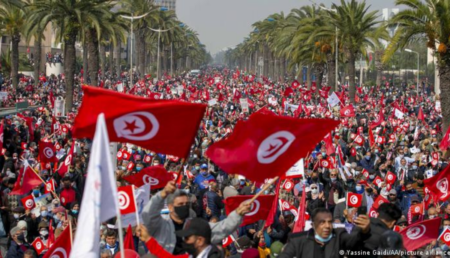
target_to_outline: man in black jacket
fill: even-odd
[[[278,258],[306,257],[311,258],[326,258],[339,257],[345,255],[348,251],[353,250],[359,244],[370,236],[370,221],[368,215],[359,215],[354,221],[355,226],[349,234],[345,229],[333,229],[333,218],[331,212],[324,208],[317,208],[312,215],[312,226],[313,228],[306,232],[297,233],[291,235],[289,241],[284,250]]]

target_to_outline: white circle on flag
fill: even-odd
[[[40,250],[42,247],[42,246],[41,242],[37,242],[36,245],[36,249]]]
[[[118,137],[136,141],[143,141],[152,139],[156,135],[159,130],[159,123],[157,119],[153,114],[149,112],[140,111],[127,114],[115,119],[113,123],[114,129]]]
[[[286,182],[285,185],[285,189],[291,189],[292,185],[292,183],[290,182]]]
[[[354,195],[350,197],[350,203],[354,205],[358,203],[358,199],[357,196]]]
[[[43,151],[43,154],[46,156],[44,157],[51,158],[55,155],[54,154],[53,150],[49,147],[45,147]]]
[[[414,209],[415,214],[416,213],[420,212],[420,207],[416,206]]]
[[[55,249],[52,254],[47,257],[54,258],[68,258],[67,253],[65,249],[61,247],[59,247]]]
[[[228,242],[228,237],[226,237],[226,238],[222,240],[222,245],[225,246]]]
[[[376,218],[377,216],[377,212],[375,210],[371,210],[369,213],[369,216],[373,218]]]
[[[51,182],[47,182],[49,183],[46,183],[46,190],[48,191],[52,191],[52,186]]]
[[[436,183],[436,188],[441,192],[446,195],[448,191],[448,184],[449,186],[447,178],[444,178],[440,180]]]
[[[34,201],[30,199],[29,199],[25,201],[25,206],[27,209],[31,209],[34,205]]]
[[[426,230],[425,226],[423,225],[419,225],[412,227],[407,230],[406,234],[409,239],[413,240],[417,239],[421,237],[425,234]]]
[[[148,175],[144,175],[142,179],[145,184],[150,185],[152,186],[157,185],[159,184],[159,180]]]
[[[443,237],[443,238],[445,242],[449,242],[450,240],[450,233],[445,233]]]
[[[72,159],[72,155],[70,153],[66,158],[64,163],[67,167],[68,166],[71,164]]]
[[[288,209],[290,208],[290,206],[288,202],[284,201],[282,205],[283,205],[283,208]]]
[[[260,202],[257,200],[256,200],[252,203],[251,208],[251,212],[248,213],[244,216],[252,216],[254,215],[259,211],[260,207]],[[245,200],[247,201],[251,200],[249,199],[250,200]]]
[[[260,163],[265,164],[269,164],[273,162],[281,155],[287,151],[287,150],[296,138],[291,132],[287,131],[279,131],[274,133],[261,142],[257,152],[257,158]]]
[[[130,199],[128,195],[123,191],[119,191],[118,194],[119,207],[121,211],[122,210],[127,209],[130,204]]]

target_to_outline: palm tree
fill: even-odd
[[[407,44],[417,41],[419,37],[425,37],[428,41],[427,46],[434,51],[437,57],[441,91],[440,97],[442,110],[444,128],[448,128],[450,124],[450,53],[449,49],[450,45],[450,1],[446,0],[427,0],[423,1],[413,0],[397,0],[395,5],[403,5],[407,7],[392,18],[391,23],[399,26],[386,50],[383,59],[386,62],[393,56],[397,49],[403,49]]]
[[[360,54],[366,55],[367,48],[369,47],[373,49],[376,48],[374,42],[378,41],[379,38],[375,38],[372,36],[379,36],[387,40],[389,35],[381,33],[374,33],[377,30],[376,25],[380,23],[377,19],[377,11],[368,12],[368,7],[365,2],[359,2],[356,0],[352,0],[348,2],[341,0],[341,5],[333,4],[332,8],[336,10],[336,12],[328,11],[333,26],[337,26],[339,33],[339,38],[348,62],[349,84],[349,94],[351,102],[355,104],[355,93],[356,89],[355,78],[355,65],[356,57]]]
[[[43,29],[50,21],[56,27],[59,37],[64,43],[64,71],[66,79],[66,110],[71,111],[73,104],[74,75],[75,71],[76,61],[75,43],[78,35],[84,35],[87,26],[93,26],[97,32],[101,31],[101,20],[105,16],[99,14],[105,14],[105,7],[111,6],[112,1],[108,0],[38,0],[33,5],[33,11],[29,15],[29,22],[34,26],[40,25]]]
[[[0,5],[0,33],[11,37],[12,44],[11,59],[12,64],[11,67],[11,75],[14,89],[17,89],[18,83],[19,57],[19,44],[21,39],[21,35],[24,31],[25,27],[25,19],[26,21],[25,13],[22,8],[17,6],[15,2],[5,2]]]

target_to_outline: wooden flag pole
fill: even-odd
[[[270,181],[270,182],[265,185],[261,191],[260,191],[250,199],[249,204],[252,204],[259,196],[263,194],[265,190],[266,190],[275,182],[280,178],[277,176]]]

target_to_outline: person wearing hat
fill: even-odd
[[[204,164],[201,165],[200,169],[200,173],[196,176],[194,180],[194,184],[196,184],[200,190],[203,190],[208,188],[209,186],[209,180],[214,179],[215,179],[208,171],[208,165],[204,163]]]
[[[183,228],[187,220],[195,216],[195,213],[192,211],[188,195],[184,192],[178,190],[174,180],[167,183],[164,189],[153,196],[148,204],[143,209],[142,215],[143,223],[150,231],[150,235],[156,239],[168,252],[175,254],[180,254],[184,253],[182,244],[183,240],[175,235],[175,231]],[[217,223],[210,223],[212,233],[211,244],[220,244],[224,238],[236,231],[243,220],[243,216],[251,211],[251,204],[243,201],[237,209],[228,214],[227,218]],[[169,210],[169,214],[160,214],[164,207],[166,203]]]
[[[201,218],[194,218],[187,221],[183,230],[176,231],[176,235],[184,239],[183,248],[186,252],[194,257],[211,258],[220,258],[225,256],[223,254],[215,245],[211,244],[211,240],[212,232],[209,223],[205,220]]]
[[[47,244],[49,233],[49,223],[45,221],[41,221],[38,225],[38,228],[39,236],[38,236],[42,241],[45,245],[46,247],[47,245]],[[44,250],[44,254],[46,251],[48,250]]]
[[[331,212],[325,208],[316,208],[311,215],[312,221],[312,228],[308,231],[292,234],[282,253],[277,257],[284,258],[300,257],[321,258],[339,257],[339,250],[352,250],[363,243],[362,241],[370,237],[370,221],[368,215],[359,215],[354,221],[354,225],[355,225],[349,234],[346,229],[341,228],[333,229],[333,218]]]
[[[30,246],[25,241],[24,235],[22,231],[23,230],[18,227],[14,227],[10,230],[9,235],[10,233],[11,242],[10,246],[8,250],[5,258],[12,258],[23,257],[26,250],[30,249]]]
[[[24,220],[26,216],[25,213],[25,208],[21,206],[17,206],[19,207],[15,207],[12,211],[12,213],[10,217],[10,224],[11,228],[15,227],[20,220]]]

